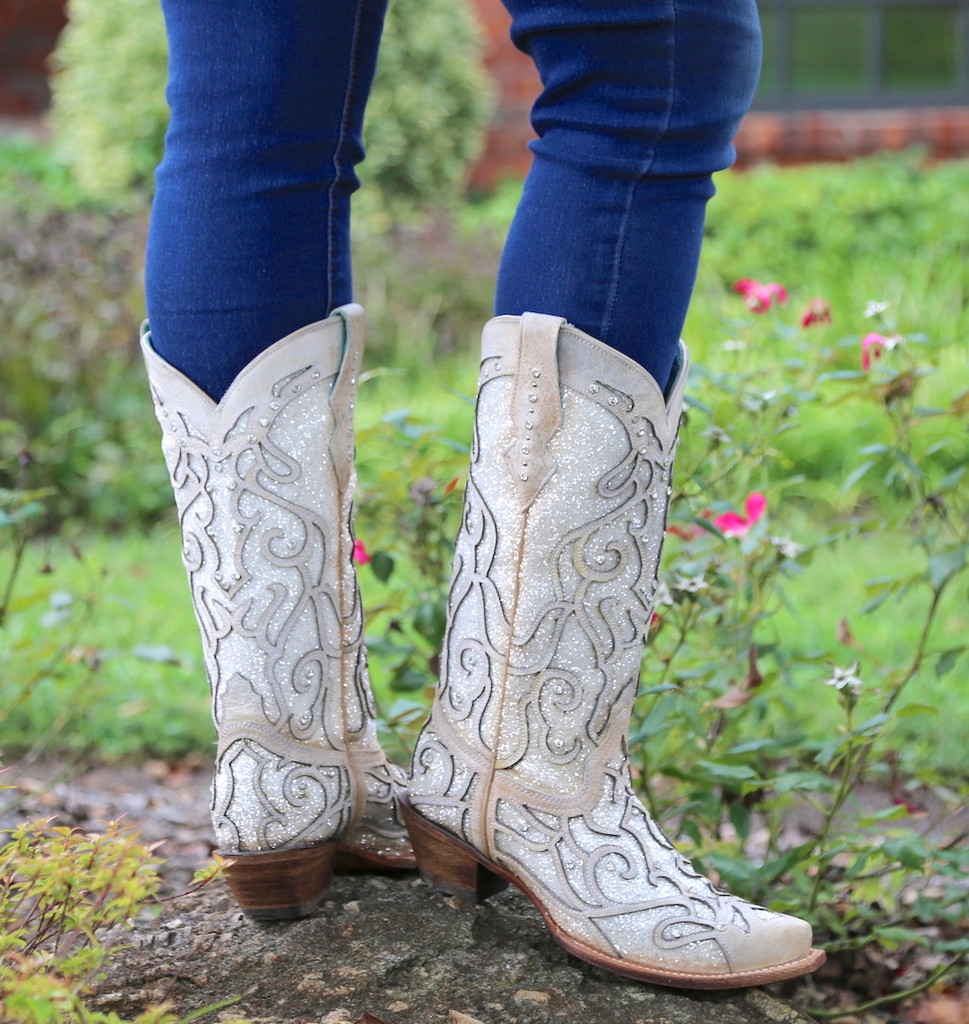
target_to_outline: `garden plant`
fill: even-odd
[[[969,243],[948,225],[966,221],[966,164],[930,166],[917,153],[837,167],[722,174],[687,337],[695,355],[662,573],[631,735],[637,784],[647,804],[695,861],[740,894],[810,918],[833,967],[793,992],[800,1005],[820,1018],[853,1012],[914,1021],[941,992],[965,993],[969,971],[969,827],[967,823],[969,699],[956,683],[966,671],[969,622],[969,397],[964,378],[969,322]],[[132,337],[139,314],[137,251],[145,210],[116,211],[83,191],[44,146],[0,145],[0,359],[0,659],[5,679],[0,738],[5,763],[38,756],[175,759],[207,748],[206,701],[157,440]],[[365,601],[371,668],[388,748],[403,762],[433,690],[467,458],[476,327],[488,316],[487,278],[517,191],[511,183],[491,198],[359,238],[358,295],[371,313],[372,344],[358,408],[357,564]],[[61,844],[75,868],[110,844],[53,824],[8,833],[3,875],[22,944],[25,875],[12,862],[31,844]],[[151,853],[112,831],[118,876],[138,861],[119,908],[150,900]],[[33,881],[67,914],[70,879],[58,890],[52,878]],[[88,944],[83,969],[96,974],[108,947]],[[39,954],[71,964],[70,944],[38,946]],[[404,328],[385,314],[388,293],[404,311]]]

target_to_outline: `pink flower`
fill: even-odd
[[[732,511],[715,517],[713,523],[724,535],[738,537],[745,535],[749,530],[764,514],[766,510],[766,498],[761,494],[756,492],[749,495],[745,504],[746,515],[744,516]]]
[[[830,304],[826,299],[819,297],[811,299],[803,312],[800,321],[801,328],[806,328],[814,324],[830,322],[832,318]]]
[[[754,279],[745,278],[737,281],[733,286],[733,291],[745,297],[748,308],[754,313],[763,313],[770,309],[775,299],[780,304],[786,303],[788,299],[788,294],[785,288],[777,282],[772,282],[764,284]]]
[[[352,559],[357,563],[363,565],[368,563],[372,560],[366,549],[364,542],[358,538],[354,540]]]
[[[862,340],[862,344],[861,364],[864,370],[871,370],[872,360],[879,360],[886,347],[890,347],[889,340],[883,335],[874,332],[866,335]]]

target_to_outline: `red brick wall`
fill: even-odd
[[[0,114],[14,117],[35,116],[45,110],[49,102],[49,91],[47,83],[47,59],[65,22],[64,8],[66,0],[0,0]]]
[[[514,174],[520,176],[527,171],[531,158],[526,142],[534,136],[529,123],[529,111],[542,86],[532,60],[514,47],[509,38],[510,18],[500,0],[472,0],[485,36],[485,65],[494,82],[497,105],[496,113],[486,139],[484,155],[471,174],[471,187],[488,188],[504,177]]]
[[[735,143],[741,165],[770,160],[782,163],[796,163],[820,159],[831,160],[845,159],[884,150],[899,150],[916,144],[925,146],[936,158],[964,157],[969,155],[969,107],[907,109],[785,113],[753,112],[745,117]]]

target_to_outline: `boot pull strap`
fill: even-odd
[[[534,313],[524,313],[521,318],[518,359],[512,403],[515,438],[506,454],[523,509],[528,508],[555,471],[555,461],[549,456],[548,443],[562,424],[562,413],[558,363],[558,336],[565,319]]]
[[[349,304],[334,311],[344,322],[345,341],[342,362],[330,393],[330,403],[334,416],[334,431],[330,444],[334,467],[341,489],[345,491],[350,486],[353,474],[355,451],[353,416],[363,355],[365,326],[363,309],[355,304]]]

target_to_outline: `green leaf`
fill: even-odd
[[[874,460],[868,460],[860,465],[845,478],[841,485],[841,493],[844,494],[856,483],[876,464]]]
[[[749,782],[757,779],[757,773],[750,767],[746,765],[735,765],[701,760],[696,763],[696,768],[701,769],[713,781],[730,785],[742,782]]]
[[[662,731],[669,716],[675,707],[677,702],[676,694],[669,694],[657,701],[633,735],[632,742],[637,745]]]
[[[737,833],[740,838],[745,841],[749,838],[751,830],[751,820],[749,812],[743,803],[738,800],[734,800],[729,807],[729,818]]]
[[[788,849],[774,859],[764,863],[758,870],[758,876],[765,884],[771,884],[800,862],[813,848],[813,843],[806,843],[799,846]]]
[[[938,591],[950,578],[962,570],[966,563],[967,546],[964,545],[934,554],[929,560],[928,571],[929,580],[934,590]]]
[[[880,713],[873,716],[861,724],[849,734],[853,737],[864,737],[878,732],[885,723],[892,717],[886,713]]]
[[[869,828],[874,825],[905,818],[909,812],[906,806],[902,803],[883,808],[876,812],[859,817],[857,823],[859,828]],[[869,854],[873,851],[868,851]]]
[[[936,489],[939,491],[945,491],[955,486],[962,478],[965,473],[967,467],[962,465],[953,470],[944,477],[940,481]]]
[[[941,679],[956,665],[960,658],[966,652],[966,646],[952,648],[941,653],[935,665],[935,671],[937,678]],[[928,710],[938,711],[934,708]]]
[[[820,767],[825,767],[831,763],[842,748],[846,743],[846,737],[838,737],[831,740],[817,751],[814,760]]]
[[[785,771],[772,780],[773,788],[780,794],[799,791],[816,792],[830,791],[835,788],[835,781],[829,776],[821,773],[808,771]]]
[[[929,714],[937,716],[939,713],[939,708],[935,706],[923,704],[915,702],[911,702],[895,709],[893,713],[896,718],[910,718],[919,716],[925,714]]]
[[[443,601],[427,598],[417,605],[414,617],[414,624],[419,634],[437,647],[442,642],[446,625],[446,611]]]
[[[730,748],[729,753],[732,756],[737,756],[762,750],[774,747],[777,740],[761,738],[745,741]]]
[[[886,839],[881,845],[881,851],[887,858],[898,862],[904,866],[913,870],[922,870],[927,854],[922,837],[914,834],[908,834],[897,838]]]
[[[877,927],[876,935],[879,942],[889,950],[893,950],[904,943],[914,943],[920,945],[928,945],[928,937],[923,933],[916,930],[897,926]]]
[[[428,676],[409,667],[405,667],[394,675],[390,682],[391,689],[400,692],[409,692],[421,690],[431,681]]]
[[[818,378],[819,384],[829,380],[837,380],[841,381],[848,380],[857,380],[862,378],[866,375],[861,371],[838,370],[822,374]]]
[[[384,551],[377,551],[371,556],[370,565],[371,569],[376,577],[382,582],[387,582],[393,572],[395,564],[393,557]]]
[[[963,956],[969,955],[969,938],[962,938],[946,941],[936,942],[933,947],[941,952],[948,952]]]

